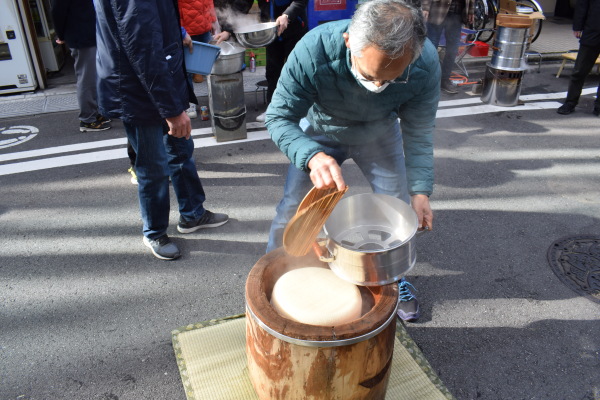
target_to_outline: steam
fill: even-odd
[[[224,24],[232,27],[234,31],[239,31],[248,26],[260,23],[259,16],[258,14],[250,15],[252,14],[244,14],[238,11],[234,10],[229,6],[225,7],[216,9],[217,17],[222,26]]]

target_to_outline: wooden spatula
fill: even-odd
[[[284,231],[283,242],[285,251],[290,255],[298,257],[306,255],[310,250],[319,232],[329,216],[341,198],[348,191],[347,185],[343,190],[331,189],[317,189],[313,187],[301,202],[294,217],[289,221]]]

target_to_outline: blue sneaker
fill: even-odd
[[[399,286],[399,297],[400,301],[397,313],[399,318],[405,321],[410,322],[415,322],[420,316],[420,312],[419,303],[413,293],[417,291],[412,284],[411,284],[403,278],[398,284]]]

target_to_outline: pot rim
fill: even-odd
[[[259,23],[248,25],[243,26],[245,27],[239,28],[242,30],[235,30],[234,33],[237,34],[250,34],[259,32],[272,29],[276,27],[276,22],[265,22],[263,23]],[[260,27],[260,30],[255,28]]]
[[[357,320],[334,326],[320,326],[303,324],[281,316],[274,308],[267,297],[267,284],[263,278],[265,271],[274,268],[297,268],[303,265],[314,265],[321,264],[326,268],[325,263],[321,262],[313,252],[301,257],[289,257],[283,248],[279,248],[266,254],[257,262],[248,275],[245,287],[245,292],[246,307],[251,315],[259,324],[264,325],[271,331],[275,331],[280,339],[306,346],[331,347],[349,344],[346,340],[351,341],[358,337],[362,340],[375,335],[378,326],[388,324],[395,319],[398,303],[398,284],[379,286],[365,287],[376,300],[374,306]],[[311,332],[307,335],[306,326],[311,326]]]
[[[402,200],[392,196],[375,193],[361,193],[359,194],[355,194],[342,199],[336,207],[343,206],[345,202],[349,202],[355,200],[360,197],[376,197],[393,199],[393,202],[397,200],[398,204],[408,206],[414,213],[414,224],[412,231],[405,240],[394,246],[383,249],[373,249],[365,250],[348,248],[330,235],[327,229],[327,220],[323,226],[323,230],[327,238],[328,242],[332,242],[337,246],[346,251],[364,254],[382,254],[399,248],[410,242],[416,235],[418,231],[418,217],[410,205]],[[332,214],[336,212],[335,208]]]

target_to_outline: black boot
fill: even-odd
[[[569,102],[565,102],[564,104],[557,109],[557,113],[561,114],[562,115],[566,115],[570,114],[575,110],[576,104]]]

